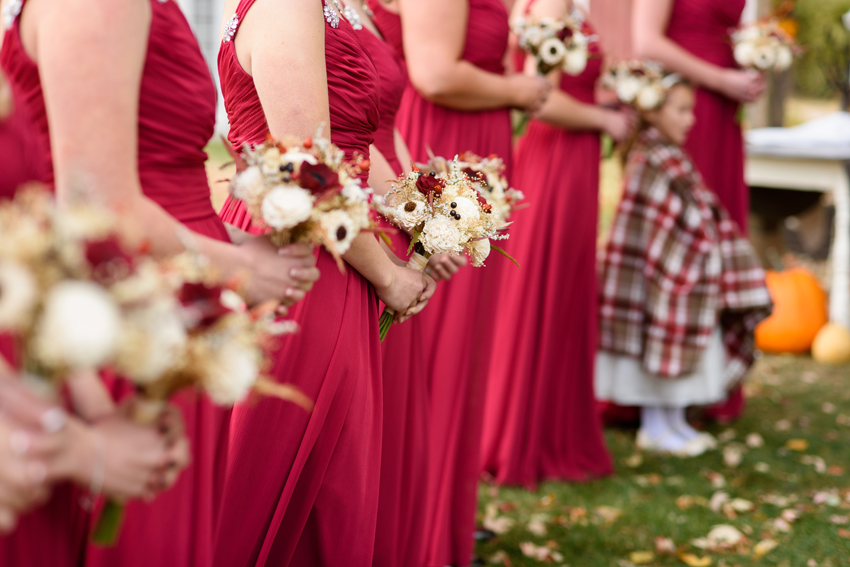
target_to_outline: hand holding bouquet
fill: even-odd
[[[736,62],[742,67],[756,70],[761,72],[773,69],[778,72],[786,71],[791,67],[795,54],[799,49],[796,45],[793,37],[782,28],[778,20],[773,18],[768,18],[741,27],[734,31],[731,36],[734,44],[734,54]]]
[[[651,61],[632,60],[619,62],[610,66],[602,78],[603,87],[613,90],[621,103],[634,106],[640,111],[648,112],[662,106],[670,89],[683,80],[678,74],[666,73],[659,63]]]
[[[335,258],[341,271],[345,269],[341,257],[347,252],[352,242],[361,231],[371,228],[372,193],[370,189],[362,187],[357,175],[369,167],[369,160],[359,159],[356,164],[347,162],[343,151],[319,135],[312,139],[277,142],[270,139],[258,146],[244,148],[241,155],[231,151],[237,166],[237,173],[230,181],[230,194],[236,199],[244,202],[249,213],[256,223],[267,230],[274,244],[281,247],[298,242],[324,246]]]
[[[483,266],[491,250],[491,240],[506,239],[507,235],[499,234],[503,224],[498,214],[494,214],[493,208],[475,187],[474,182],[464,173],[457,159],[449,168],[449,172],[424,174],[418,169],[400,178],[395,186],[384,198],[382,212],[389,220],[411,234],[411,248],[414,252],[408,264],[410,268],[423,272],[431,255],[468,253],[475,267]],[[381,341],[385,338],[393,319],[393,313],[387,308],[380,320]],[[493,250],[502,252],[497,246],[492,246]]]
[[[276,321],[272,305],[250,312],[232,287],[219,285],[202,259],[188,255],[160,262],[145,253],[143,248],[129,246],[114,217],[102,208],[73,204],[60,209],[46,191],[36,189],[20,191],[14,200],[0,204],[0,223],[4,233],[0,243],[0,330],[17,338],[23,371],[57,385],[72,372],[113,370],[134,384],[141,395],[135,406],[135,421],[146,424],[156,422],[170,396],[184,388],[197,388],[207,393],[216,404],[231,405],[242,400],[254,389],[310,407],[310,401],[294,389],[262,380],[267,350],[273,336],[295,331],[290,324]],[[113,542],[120,521],[121,505],[108,502],[95,534],[96,542]]]
[[[576,10],[570,15],[561,20],[550,18],[541,18],[537,20],[522,18],[517,19],[514,31],[518,38],[520,48],[534,57],[539,75],[546,75],[555,69],[559,69],[571,76],[577,76],[584,72],[593,51],[591,47],[597,40],[580,11]]]

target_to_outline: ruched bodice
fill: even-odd
[[[151,0],[152,15],[148,46],[140,90],[138,129],[138,163],[140,179],[144,193],[180,221],[186,223],[215,218],[215,212],[211,204],[205,168],[206,155],[204,148],[214,133],[216,102],[215,87],[196,40],[179,6],[172,0]],[[6,72],[15,84],[24,110],[37,129],[38,143],[43,157],[46,183],[54,182],[49,140],[49,130],[38,66],[24,51],[17,18],[6,34],[0,59]]]
[[[345,151],[348,158],[357,153],[367,157],[374,133],[379,125],[380,82],[377,70],[356,32],[345,18],[341,18],[337,29],[326,25],[325,48],[331,129],[331,141]],[[229,38],[222,43],[218,58],[218,64],[225,104],[231,125],[229,141],[237,147],[245,143],[254,144],[262,142],[270,131],[252,78],[242,67],[237,58],[234,41]],[[241,0],[233,20],[235,29],[234,38],[238,32],[238,24],[256,0]],[[364,172],[363,181],[369,175]]]
[[[675,0],[668,26],[667,36],[691,53],[715,65],[726,67],[735,67],[732,44],[729,37],[731,29],[738,25],[746,0]]]
[[[401,165],[396,154],[394,133],[395,129],[395,121],[407,83],[407,77],[404,64],[400,57],[388,43],[364,28],[360,33],[363,44],[371,55],[376,67],[379,77],[380,89],[379,126],[374,135],[374,144],[393,168],[396,174],[401,174]]]

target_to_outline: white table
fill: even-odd
[[[747,184],[753,186],[823,192],[833,193],[835,211],[835,233],[831,252],[832,274],[829,319],[850,329],[850,169],[850,113],[838,112],[793,128],[766,128],[753,130],[747,133],[747,155],[745,173]]]

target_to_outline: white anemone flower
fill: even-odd
[[[262,214],[264,222],[273,229],[280,230],[292,228],[309,219],[313,208],[313,201],[309,192],[299,187],[284,185],[279,185],[271,190],[264,198],[262,204]]]
[[[787,71],[791,66],[793,62],[793,54],[790,47],[783,45],[778,48],[776,52],[776,59],[775,68],[779,71]]]
[[[632,75],[629,75],[619,78],[616,83],[616,93],[619,99],[624,103],[629,104],[634,101],[641,89],[642,83],[640,79]]]
[[[540,46],[539,55],[541,60],[548,65],[552,66],[556,66],[560,64],[566,54],[567,50],[563,42],[555,38],[551,38],[544,41]]]
[[[736,45],[734,49],[734,57],[737,63],[743,67],[750,67],[754,64],[755,56],[755,48],[753,44],[749,42],[741,42]]]
[[[769,46],[763,46],[755,49],[753,60],[753,66],[760,70],[768,70],[774,66],[776,62],[776,54],[773,48]]]
[[[333,242],[338,253],[342,255],[346,253],[350,247],[353,240],[359,232],[358,228],[352,218],[345,211],[339,210],[334,210],[322,215],[320,221],[320,225],[329,239]]]
[[[426,203],[419,201],[407,201],[394,209],[390,214],[402,227],[409,230],[413,229],[427,218]]]

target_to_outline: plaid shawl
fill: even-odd
[[[664,378],[674,379],[693,373],[714,329],[720,324],[727,354],[726,375],[730,381],[741,380],[754,361],[754,327],[770,313],[772,303],[764,281],[764,273],[750,245],[710,190],[706,188],[689,158],[681,148],[664,141],[655,129],[650,128],[641,133],[627,165],[624,193],[617,211],[609,242],[600,257],[601,271],[599,294],[599,349],[639,359],[646,372]]]

